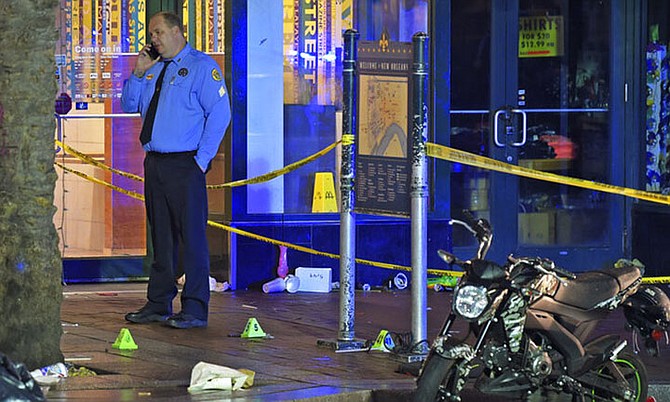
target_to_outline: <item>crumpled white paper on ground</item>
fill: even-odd
[[[203,362],[199,362],[194,367],[192,371],[190,385],[188,388],[188,393],[195,393],[218,390],[239,390],[245,383],[249,375],[243,372],[227,367]]]

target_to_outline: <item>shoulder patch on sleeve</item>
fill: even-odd
[[[212,78],[216,81],[221,81],[222,79],[221,75],[217,69],[215,68],[213,68],[211,74]]]
[[[222,85],[219,90],[218,93],[219,91],[219,96],[222,97],[226,94],[226,90],[224,86]]]

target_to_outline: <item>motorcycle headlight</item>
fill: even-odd
[[[486,309],[489,303],[489,300],[486,288],[481,286],[466,285],[459,289],[455,296],[453,305],[458,314],[467,319],[474,319],[479,317]]]

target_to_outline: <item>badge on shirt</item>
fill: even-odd
[[[221,81],[222,79],[221,75],[217,69],[212,69],[212,70],[211,74],[213,79],[216,81]]]
[[[146,79],[148,80],[152,80],[154,76],[154,74],[148,74],[147,76],[146,74]]]
[[[184,68],[182,68],[178,71],[178,75],[182,77],[186,77],[184,76],[188,75],[188,69]]]

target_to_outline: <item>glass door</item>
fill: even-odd
[[[515,165],[551,173],[613,184],[613,149],[610,103],[612,44],[610,0],[452,0],[451,115],[451,146]],[[452,174],[452,216],[458,217],[461,209],[468,209],[492,222],[496,236],[491,253],[493,258],[502,258],[511,252],[553,258],[566,267],[578,270],[597,268],[575,266],[576,262],[586,258],[597,265],[604,264],[622,251],[614,236],[616,209],[621,209],[613,196],[591,190],[454,164]],[[472,241],[467,234],[454,233],[454,246],[470,246]]]

